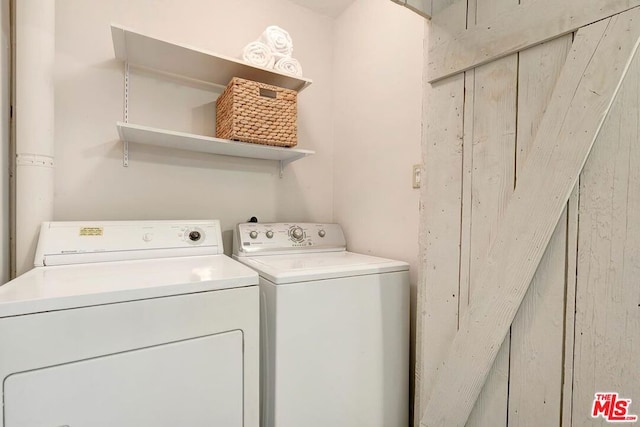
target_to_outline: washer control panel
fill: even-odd
[[[337,224],[305,223],[240,223],[234,231],[234,255],[269,255],[296,252],[309,252],[340,251],[346,249],[346,241],[341,227]]]

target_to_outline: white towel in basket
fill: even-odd
[[[246,45],[243,50],[242,57],[243,60],[253,65],[266,68],[273,68],[275,63],[275,59],[269,47],[260,41],[255,41]]]
[[[294,58],[285,58],[280,59],[276,61],[274,68],[275,70],[294,75],[299,76],[303,75],[301,64]]]
[[[293,42],[288,32],[280,27],[274,25],[266,28],[262,35],[260,37],[260,41],[267,45],[271,50],[277,61],[279,59],[285,57],[291,57],[293,50]]]

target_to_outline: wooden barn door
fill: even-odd
[[[607,425],[603,417],[594,420],[591,416],[595,392],[618,392],[620,398],[632,399],[629,413],[640,417],[640,56],[636,55],[580,177],[579,228],[577,271],[575,350],[573,382],[573,425]]]
[[[640,32],[640,13],[635,2],[568,0],[562,5],[544,0],[472,0],[460,2],[434,0],[427,68],[434,83],[425,90],[425,138],[423,146],[426,181],[422,196],[422,285],[419,296],[420,314],[416,398],[416,425],[431,426],[575,426],[604,424],[606,419],[590,417],[595,392],[619,392],[621,398],[635,398],[640,413],[640,138],[640,59],[634,59]]]

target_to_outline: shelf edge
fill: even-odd
[[[293,89],[300,93],[314,82],[311,79],[284,73],[275,70],[253,65],[239,59],[230,57],[180,43],[173,42],[160,38],[138,32],[117,24],[111,24],[112,40],[114,49],[115,57],[120,60],[128,62],[132,65],[177,77],[209,83],[225,87],[228,82],[215,82],[196,78],[189,76],[178,74],[165,70],[150,67],[129,58],[127,50],[127,32],[138,37],[142,37],[153,40],[161,44],[167,44],[197,54],[235,64],[237,67],[256,70],[262,73],[266,73],[300,83]]]
[[[159,147],[226,156],[285,162],[287,164],[315,154],[315,151],[306,149],[281,147],[247,143],[188,133],[117,121],[116,124],[119,136],[121,141],[130,143],[155,146]],[[193,149],[173,144],[155,143],[145,142],[126,137],[126,128],[130,130],[158,136],[166,135],[172,138],[182,139],[199,144],[205,144],[210,143],[217,144],[221,147],[229,148],[232,152],[235,147],[241,150],[257,151],[257,155],[247,155],[235,153],[225,153],[208,150]],[[265,157],[260,153],[270,153],[284,153],[286,156],[282,158],[273,158]]]

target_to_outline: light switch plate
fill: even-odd
[[[413,165],[413,188],[416,189],[421,187],[421,169],[422,171],[421,165],[417,164],[419,165]]]

